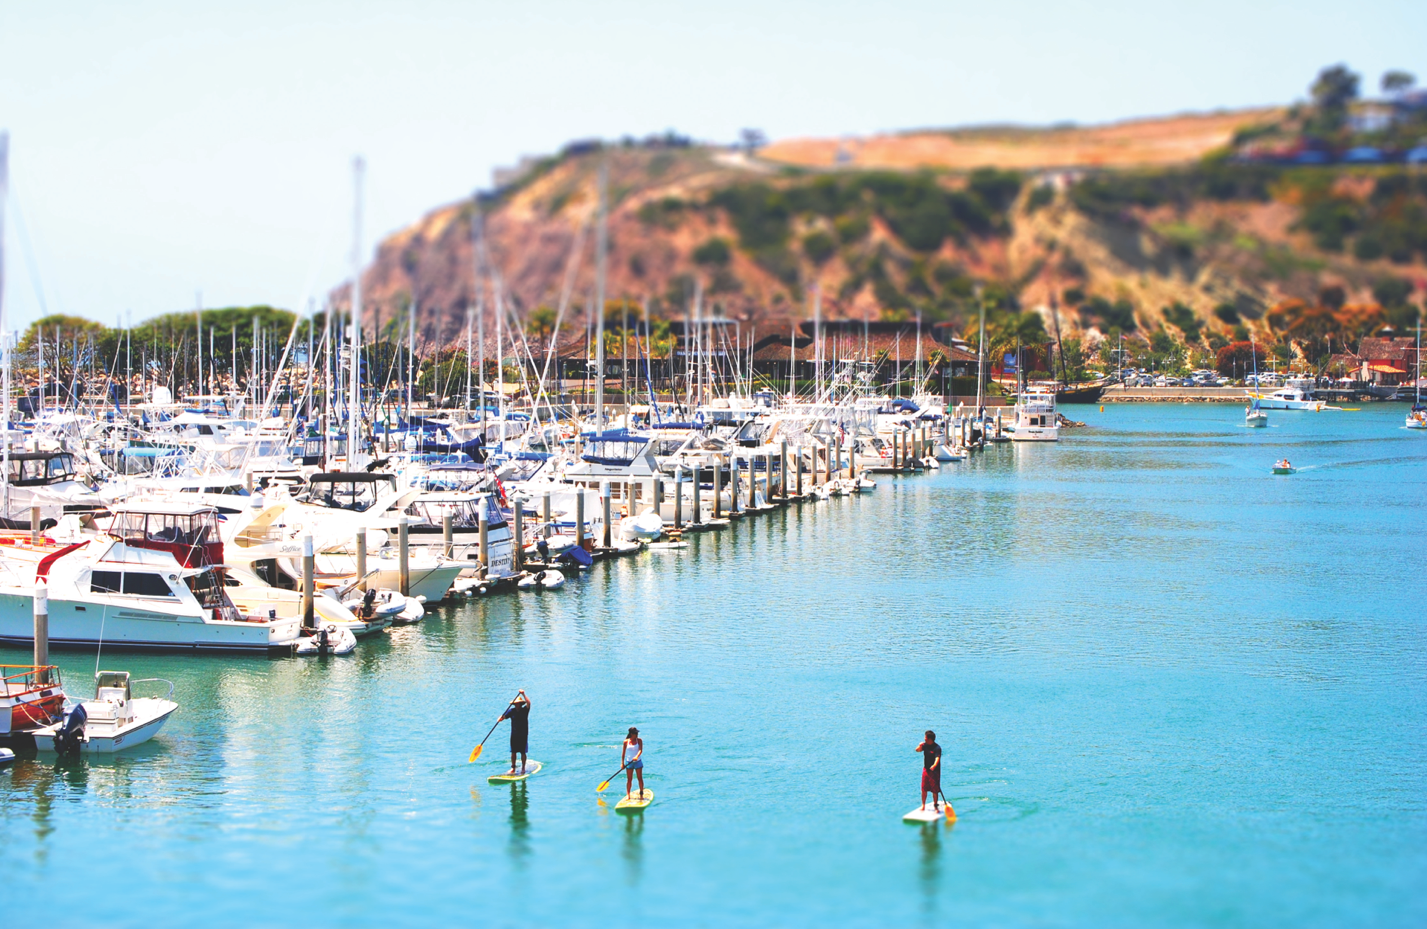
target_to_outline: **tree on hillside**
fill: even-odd
[[[1309,89],[1318,113],[1317,127],[1326,132],[1333,132],[1340,128],[1346,116],[1348,105],[1359,97],[1360,76],[1348,69],[1346,65],[1339,64],[1323,68]]]
[[[1218,351],[1216,358],[1216,369],[1221,374],[1233,377],[1240,377],[1258,370],[1266,370],[1264,346],[1247,341],[1239,341],[1232,343]]]
[[[1414,75],[1402,70],[1393,69],[1386,72],[1382,75],[1380,85],[1383,92],[1387,94],[1392,94],[1406,91],[1415,85],[1416,79]]]

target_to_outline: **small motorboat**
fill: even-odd
[[[857,480],[857,486],[860,491],[868,491],[875,490],[877,486],[876,481],[864,475]]]
[[[652,551],[666,551],[687,549],[689,545],[688,541],[681,540],[673,540],[649,543],[647,547]]]
[[[326,655],[345,655],[354,651],[357,645],[357,639],[350,630],[333,623],[326,623],[316,630],[300,637],[294,648],[294,655],[306,657]]]
[[[129,672],[101,671],[97,676],[95,698],[78,704],[66,714],[63,721],[34,732],[37,751],[63,754],[110,754],[146,742],[160,731],[168,718],[179,706],[171,698],[175,686],[170,682],[152,678],[131,682]],[[170,687],[165,697],[132,697],[132,683],[166,682]]]
[[[517,583],[517,588],[523,590],[554,590],[564,586],[566,579],[562,572],[552,569],[548,569],[538,572],[526,574]]]
[[[393,619],[394,624],[412,624],[421,620],[425,616],[424,602],[420,597],[404,597],[405,606]]]
[[[1296,473],[1296,470],[1286,458],[1276,462],[1273,468],[1273,474],[1278,475],[1290,475]]]
[[[624,517],[619,524],[620,537],[628,541],[653,540],[658,538],[663,534],[664,526],[663,519],[651,508],[638,515]]]
[[[406,599],[397,590],[371,588],[365,591],[354,590],[355,596],[350,595],[341,601],[342,605],[352,612],[360,620],[368,620],[374,617],[379,617],[395,623],[398,616],[407,608]]]

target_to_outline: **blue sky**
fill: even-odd
[[[42,3],[0,0],[0,128],[10,131],[12,203],[7,211],[6,306],[14,329],[48,311],[80,314],[112,324],[128,312],[134,320],[193,305],[199,291],[208,306],[265,302],[296,308],[345,277],[350,249],[350,158],[360,152],[368,162],[367,246],[430,209],[488,185],[492,167],[556,149],[568,139],[677,130],[703,140],[730,141],[742,127],[759,127],[775,138],[992,122],[1095,122],[1145,115],[1282,102],[1300,98],[1319,66],[1342,61],[1364,74],[1369,89],[1389,66],[1426,76],[1427,4],[1399,2],[1137,3],[1071,0],[982,3],[723,2],[719,3],[446,2]]]

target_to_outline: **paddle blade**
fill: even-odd
[[[597,792],[601,792],[608,788],[610,784],[610,780],[607,780],[599,784],[597,788]]]
[[[474,763],[479,757],[483,750],[483,744],[482,744],[475,747],[469,757],[468,763]]]
[[[956,815],[950,803],[944,803],[946,820],[951,822],[956,820]]]

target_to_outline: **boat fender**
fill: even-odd
[[[84,731],[87,720],[87,713],[81,703],[73,709],[66,717],[63,724],[55,733],[53,738],[55,751],[62,757],[78,756],[84,740]]]

